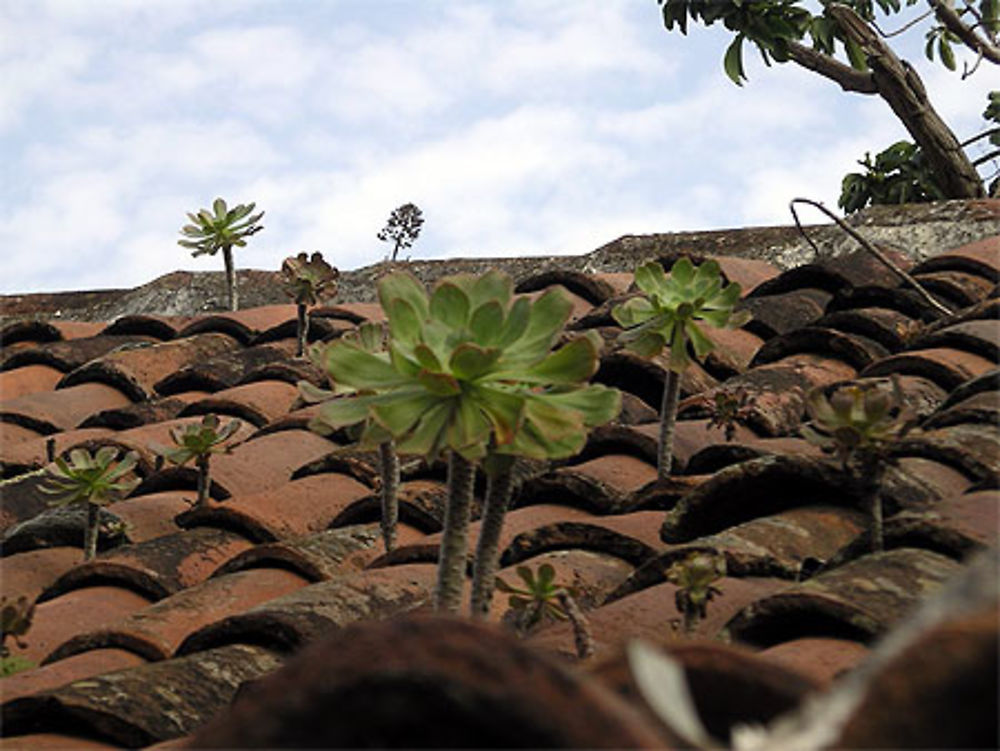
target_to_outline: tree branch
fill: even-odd
[[[827,55],[794,41],[789,41],[789,48],[790,58],[799,65],[823,76],[838,84],[844,91],[868,94],[878,94],[871,72],[858,71]]]
[[[996,64],[1000,64],[1000,48],[993,44],[989,40],[979,36],[972,27],[967,26],[962,20],[958,12],[943,0],[928,0],[930,6],[934,9],[936,17],[948,30],[960,38],[966,46],[981,55],[986,59]]]

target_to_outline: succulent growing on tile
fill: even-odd
[[[882,509],[880,487],[886,466],[892,462],[890,451],[893,443],[904,436],[916,423],[915,413],[904,405],[898,378],[892,377],[890,391],[886,391],[884,381],[840,386],[828,398],[820,387],[808,394],[806,407],[812,422],[801,427],[802,436],[825,452],[835,456],[868,509],[871,517],[871,550],[883,550]]]
[[[54,467],[48,467],[46,481],[39,487],[42,492],[55,497],[51,503],[58,506],[80,503],[86,503],[87,513],[84,537],[84,558],[89,561],[95,556],[98,538],[100,507],[121,499],[128,495],[140,481],[132,474],[138,460],[138,453],[128,452],[120,461],[116,461],[120,453],[118,448],[106,446],[101,448],[94,454],[84,449],[75,449],[70,452],[68,461],[61,457],[56,458]]]
[[[265,212],[254,213],[255,203],[239,204],[230,209],[222,198],[216,198],[211,209],[201,209],[196,213],[187,214],[192,223],[182,227],[181,232],[186,239],[178,240],[178,244],[187,248],[193,249],[192,256],[196,257],[203,254],[215,255],[217,251],[222,251],[225,267],[230,310],[234,311],[238,310],[238,292],[232,251],[233,247],[244,247],[248,237],[262,230],[263,226],[258,223]]]
[[[297,304],[297,356],[303,357],[308,331],[307,308],[336,294],[339,271],[327,263],[319,252],[315,252],[310,256],[303,252],[286,258],[281,267],[282,280],[285,291]]]
[[[381,511],[381,529],[387,553],[395,548],[398,519],[398,491],[400,480],[400,463],[393,439],[387,432],[378,443]],[[372,354],[388,357],[385,347],[385,329],[381,323],[366,321],[327,347],[335,347],[350,344]],[[301,396],[307,403],[321,403],[334,398],[335,392],[319,388],[303,380],[298,385]],[[327,369],[329,377],[335,384],[341,380],[335,357],[332,371],[327,368],[326,347],[318,346],[311,351],[311,358],[322,369]],[[360,433],[367,431],[372,438],[379,429],[369,415],[353,427]],[[314,431],[324,434],[331,432],[334,427],[324,422],[322,409],[319,415],[311,421],[310,426]],[[370,390],[356,390],[358,394],[367,394]]]
[[[672,564],[666,573],[667,580],[678,586],[675,595],[675,605],[683,620],[682,628],[685,634],[692,633],[700,619],[706,618],[708,602],[721,593],[713,583],[726,575],[726,565],[724,556],[701,552],[695,552],[683,559]]]
[[[514,587],[498,577],[495,581],[495,589],[509,595],[508,604],[514,614],[516,628],[525,634],[544,620],[569,620],[573,627],[578,656],[582,658],[592,656],[595,650],[588,622],[575,600],[573,588],[555,583],[555,569],[549,564],[541,564],[535,573],[529,566],[518,566],[515,571],[524,583],[524,587]]]
[[[210,459],[213,454],[226,453],[232,449],[224,445],[236,432],[240,426],[240,421],[235,419],[220,428],[221,422],[216,415],[210,414],[203,417],[200,423],[189,423],[179,427],[170,428],[170,436],[175,445],[169,448],[158,444],[151,444],[150,449],[178,466],[182,466],[193,460],[197,471],[197,492],[196,507],[206,506],[209,497],[210,483]]]
[[[0,677],[6,677],[34,667],[33,663],[19,655],[12,655],[7,643],[8,637],[19,647],[23,649],[27,646],[21,639],[31,627],[35,605],[22,595],[15,600],[9,600],[6,596],[0,597]]]
[[[755,404],[755,398],[745,389],[741,387],[733,391],[723,389],[714,393],[710,406],[711,414],[707,429],[716,427],[724,429],[725,438],[728,443],[733,440],[738,422],[747,418]]]
[[[595,333],[575,338],[553,352],[552,348],[570,313],[572,305],[563,292],[553,289],[534,300],[513,295],[513,282],[505,275],[493,270],[480,277],[460,275],[439,280],[430,295],[420,282],[406,273],[391,273],[379,280],[379,300],[389,319],[389,356],[376,355],[348,342],[326,348],[325,364],[338,389],[357,394],[354,398],[326,401],[319,416],[330,427],[350,425],[370,418],[361,443],[376,445],[387,431],[396,441],[398,451],[434,459],[448,452],[449,501],[446,510],[435,602],[439,609],[457,611],[461,593],[475,463],[492,453],[541,459],[569,457],[583,448],[588,427],[613,419],[621,402],[617,390],[584,383],[596,371],[599,342]]]
[[[410,248],[418,237],[424,222],[422,211],[414,203],[405,203],[392,211],[385,227],[377,233],[377,238],[384,242],[393,242],[391,261],[397,261],[398,251]]]
[[[724,285],[719,266],[715,261],[707,261],[696,268],[687,257],[676,261],[668,276],[658,262],[648,262],[635,271],[635,283],[644,294],[631,298],[613,309],[612,315],[625,330],[618,339],[626,348],[644,357],[658,356],[667,346],[670,353],[661,407],[661,425],[658,450],[658,470],[660,479],[665,479],[671,471],[673,436],[680,391],[680,375],[690,364],[689,343],[698,359],[706,355],[716,346],[698,322],[718,328],[736,328],[749,321],[749,313],[733,309],[740,300],[741,288],[737,283]]]

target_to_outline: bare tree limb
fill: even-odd
[[[904,281],[913,287],[932,307],[946,315],[953,315],[954,311],[937,300],[914,278],[896,264],[871,243],[827,208],[820,202],[805,198],[795,198],[790,202],[789,207],[799,231],[819,256],[819,249],[806,234],[795,209],[795,203],[804,203],[818,209],[831,219],[845,232],[854,239]]]
[[[836,83],[845,91],[866,94],[877,94],[878,90],[871,73],[859,71],[827,55],[794,41],[789,41],[789,55],[792,60],[801,66],[825,77]]]
[[[987,39],[977,34],[974,29],[963,22],[959,14],[953,7],[943,0],[928,0],[930,6],[934,9],[936,17],[948,30],[960,38],[967,47],[980,54],[986,59],[996,64],[1000,64],[1000,48]]]

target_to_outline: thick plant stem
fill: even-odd
[[[381,528],[383,535],[385,548],[388,553],[395,548],[397,536],[398,510],[398,490],[400,479],[400,467],[399,460],[393,441],[387,441],[379,444],[380,471],[381,477]]]
[[[505,514],[512,495],[513,485],[513,474],[509,469],[490,476],[488,484],[475,560],[470,609],[473,618],[486,618],[493,594],[498,563],[498,550]]]
[[[307,314],[307,308],[305,304],[299,303],[297,306],[297,350],[296,355],[301,358],[304,354],[308,335],[309,321]]]
[[[669,477],[672,467],[672,451],[677,410],[680,392],[680,373],[667,369],[661,408],[661,420],[658,453],[658,479],[664,480]]]
[[[881,497],[876,487],[870,494],[868,499],[871,522],[871,552],[876,553],[883,552],[884,548],[883,513],[882,508]]]
[[[197,479],[197,492],[196,507],[200,508],[206,506],[208,501],[210,484],[209,467],[209,455],[201,456],[196,459]]]
[[[99,519],[100,507],[96,504],[87,502],[87,521],[85,530],[84,549],[84,561],[91,561],[96,555],[99,530]]]
[[[589,623],[573,597],[565,590],[560,590],[557,595],[560,605],[572,624],[577,655],[581,660],[592,656],[596,652],[592,634],[590,630]]]
[[[454,451],[450,453],[448,473],[448,504],[445,510],[444,527],[440,548],[437,584],[434,596],[435,611],[457,614],[460,607],[466,567],[466,545],[475,473],[474,465]]]
[[[227,245],[222,247],[223,258],[225,266],[226,280],[229,302],[229,309],[232,311],[237,311],[239,302],[236,276],[231,246]]]

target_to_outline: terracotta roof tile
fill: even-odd
[[[977,274],[996,283],[1000,281],[1000,237],[994,236],[973,242],[953,249],[929,259],[913,269],[914,273],[922,273],[940,270],[955,270]]]
[[[993,289],[995,282],[978,275],[966,273],[959,271],[939,271],[919,274],[915,277],[925,289],[940,301],[953,308],[963,308],[974,304],[986,298]]]
[[[127,405],[132,401],[125,393],[112,386],[97,382],[90,382],[58,389],[54,391],[40,392],[0,402],[0,420],[24,426],[46,435],[77,427],[88,417],[97,412]]]
[[[786,333],[800,327],[810,325],[822,317],[832,297],[832,293],[822,290],[806,288],[784,293],[761,296],[752,295],[744,299],[744,307],[751,312],[753,318],[746,326],[747,330],[766,340],[779,334]]]
[[[342,302],[335,305],[322,306],[311,310],[311,315],[319,317],[338,318],[354,324],[359,324],[367,320],[376,321],[385,321],[385,316],[379,303],[363,302]]]
[[[32,733],[13,737],[8,737],[3,740],[3,748],[8,749],[26,750],[57,749],[61,750],[69,748],[78,749],[82,751],[96,751],[108,749],[118,749],[120,746],[75,736],[56,733]]]
[[[43,665],[36,669],[6,677],[2,686],[2,702],[5,704],[16,699],[59,687],[97,675],[138,666],[144,664],[146,660],[132,652],[115,648],[96,649],[89,652],[73,656],[55,663]]]
[[[183,640],[199,628],[223,618],[243,612],[256,605],[297,590],[307,583],[306,579],[291,571],[274,568],[255,568],[213,578],[182,590],[149,606],[92,630],[79,632],[55,648],[46,659],[46,663],[54,663],[76,655],[98,649],[118,648],[130,651],[150,661],[169,659]]]
[[[0,369],[7,371],[31,365],[47,365],[56,369],[65,374],[85,364],[89,361],[120,350],[152,344],[157,340],[146,336],[100,336],[41,344],[30,348],[22,348],[4,357]]]
[[[48,436],[40,436],[8,445],[5,432],[3,445],[0,456],[0,464],[4,469],[4,474],[11,476],[41,468],[49,462],[48,455],[50,442],[55,456],[62,455],[70,449],[84,443],[112,436],[112,431],[98,427],[68,430]]]
[[[816,322],[815,326],[832,328],[847,333],[858,334],[881,345],[889,352],[895,352],[906,347],[908,333],[915,330],[917,323],[913,318],[893,309],[870,307],[829,313]]]
[[[174,520],[178,515],[189,510],[194,499],[194,493],[180,491],[167,491],[159,493],[151,493],[139,496],[132,496],[109,506],[109,510],[126,523],[128,539],[135,544],[175,533],[181,529]]]
[[[261,647],[237,644],[171,661],[149,664],[105,674],[3,704],[2,716],[5,735],[20,736],[39,727],[73,729],[76,737],[106,739],[120,747],[139,748],[157,741],[188,734],[229,704],[240,684],[278,668],[281,659]]]
[[[0,445],[5,452],[10,447],[21,442],[33,440],[41,437],[41,433],[26,427],[10,422],[0,420]]]
[[[191,391],[165,398],[161,398],[94,413],[81,423],[81,427],[104,427],[116,430],[126,430],[153,423],[166,422],[176,419],[187,405],[208,395],[207,392]]]
[[[951,348],[938,347],[929,349],[908,351],[879,360],[866,368],[861,375],[868,377],[888,375],[892,373],[917,375],[929,378],[948,392],[970,379],[980,376],[996,367],[996,363],[978,355]]]
[[[294,352],[294,344],[276,343],[233,350],[185,366],[168,375],[155,384],[155,391],[163,396],[195,390],[215,392],[235,386],[241,382],[247,374],[262,366],[288,359]]]
[[[975,481],[994,481],[1000,472],[1000,434],[989,424],[958,424],[949,427],[911,433],[896,445],[893,453],[898,456],[917,456],[929,458],[960,470]]]
[[[239,346],[235,340],[223,334],[212,333],[186,337],[167,342],[113,352],[90,362],[67,375],[60,384],[60,388],[94,382],[108,384],[128,395],[131,401],[144,401],[155,397],[155,385],[164,378],[180,368],[232,349]]]
[[[551,503],[574,506],[595,513],[603,514],[618,513],[629,505],[631,494],[656,480],[656,468],[645,461],[632,456],[621,454],[611,454],[592,459],[581,464],[557,469],[549,473],[527,481],[524,486],[522,498],[537,503]]]
[[[289,410],[298,397],[298,391],[295,386],[281,381],[266,380],[225,389],[190,404],[181,411],[181,416],[214,414],[221,415],[236,416],[258,427],[263,427],[271,421],[287,414]]]
[[[1000,425],[1000,396],[995,392],[982,392],[957,402],[952,406],[939,410],[922,424],[925,429],[941,428],[964,423]]]
[[[165,341],[176,338],[178,331],[191,320],[187,317],[138,314],[120,316],[102,331],[102,335],[138,335],[151,337],[161,341]]]
[[[288,320],[294,320],[297,315],[295,304],[254,307],[235,312],[219,313],[197,318],[179,332],[178,337],[189,337],[210,332],[225,334],[245,345],[250,344],[256,334],[271,328]]]
[[[443,516],[447,495],[447,487],[443,481],[432,479],[403,480],[398,490],[399,520],[427,533],[439,531],[443,523]],[[378,521],[381,517],[381,501],[378,495],[372,492],[348,505],[330,522],[331,529],[357,524]]]
[[[22,342],[30,342],[41,343],[75,339],[95,336],[105,328],[105,324],[100,322],[57,320],[17,320],[4,325],[0,332],[0,342],[6,347]]]
[[[772,338],[759,349],[750,364],[751,367],[777,361],[785,357],[801,353],[814,353],[838,359],[860,370],[877,360],[888,355],[888,351],[876,341],[860,335],[843,333],[835,329],[816,326],[805,326]]]
[[[82,557],[80,548],[66,546],[40,549],[6,556],[2,562],[3,577],[0,583],[0,594],[15,601],[19,596],[24,596],[33,601],[62,575],[81,562]]]
[[[760,652],[762,657],[812,679],[821,685],[828,685],[845,671],[849,670],[867,657],[869,651],[866,646],[856,641],[831,637],[804,637],[778,644]]]
[[[40,392],[51,391],[63,376],[63,372],[49,365],[44,364],[23,365],[16,368],[0,372],[0,402]]]

